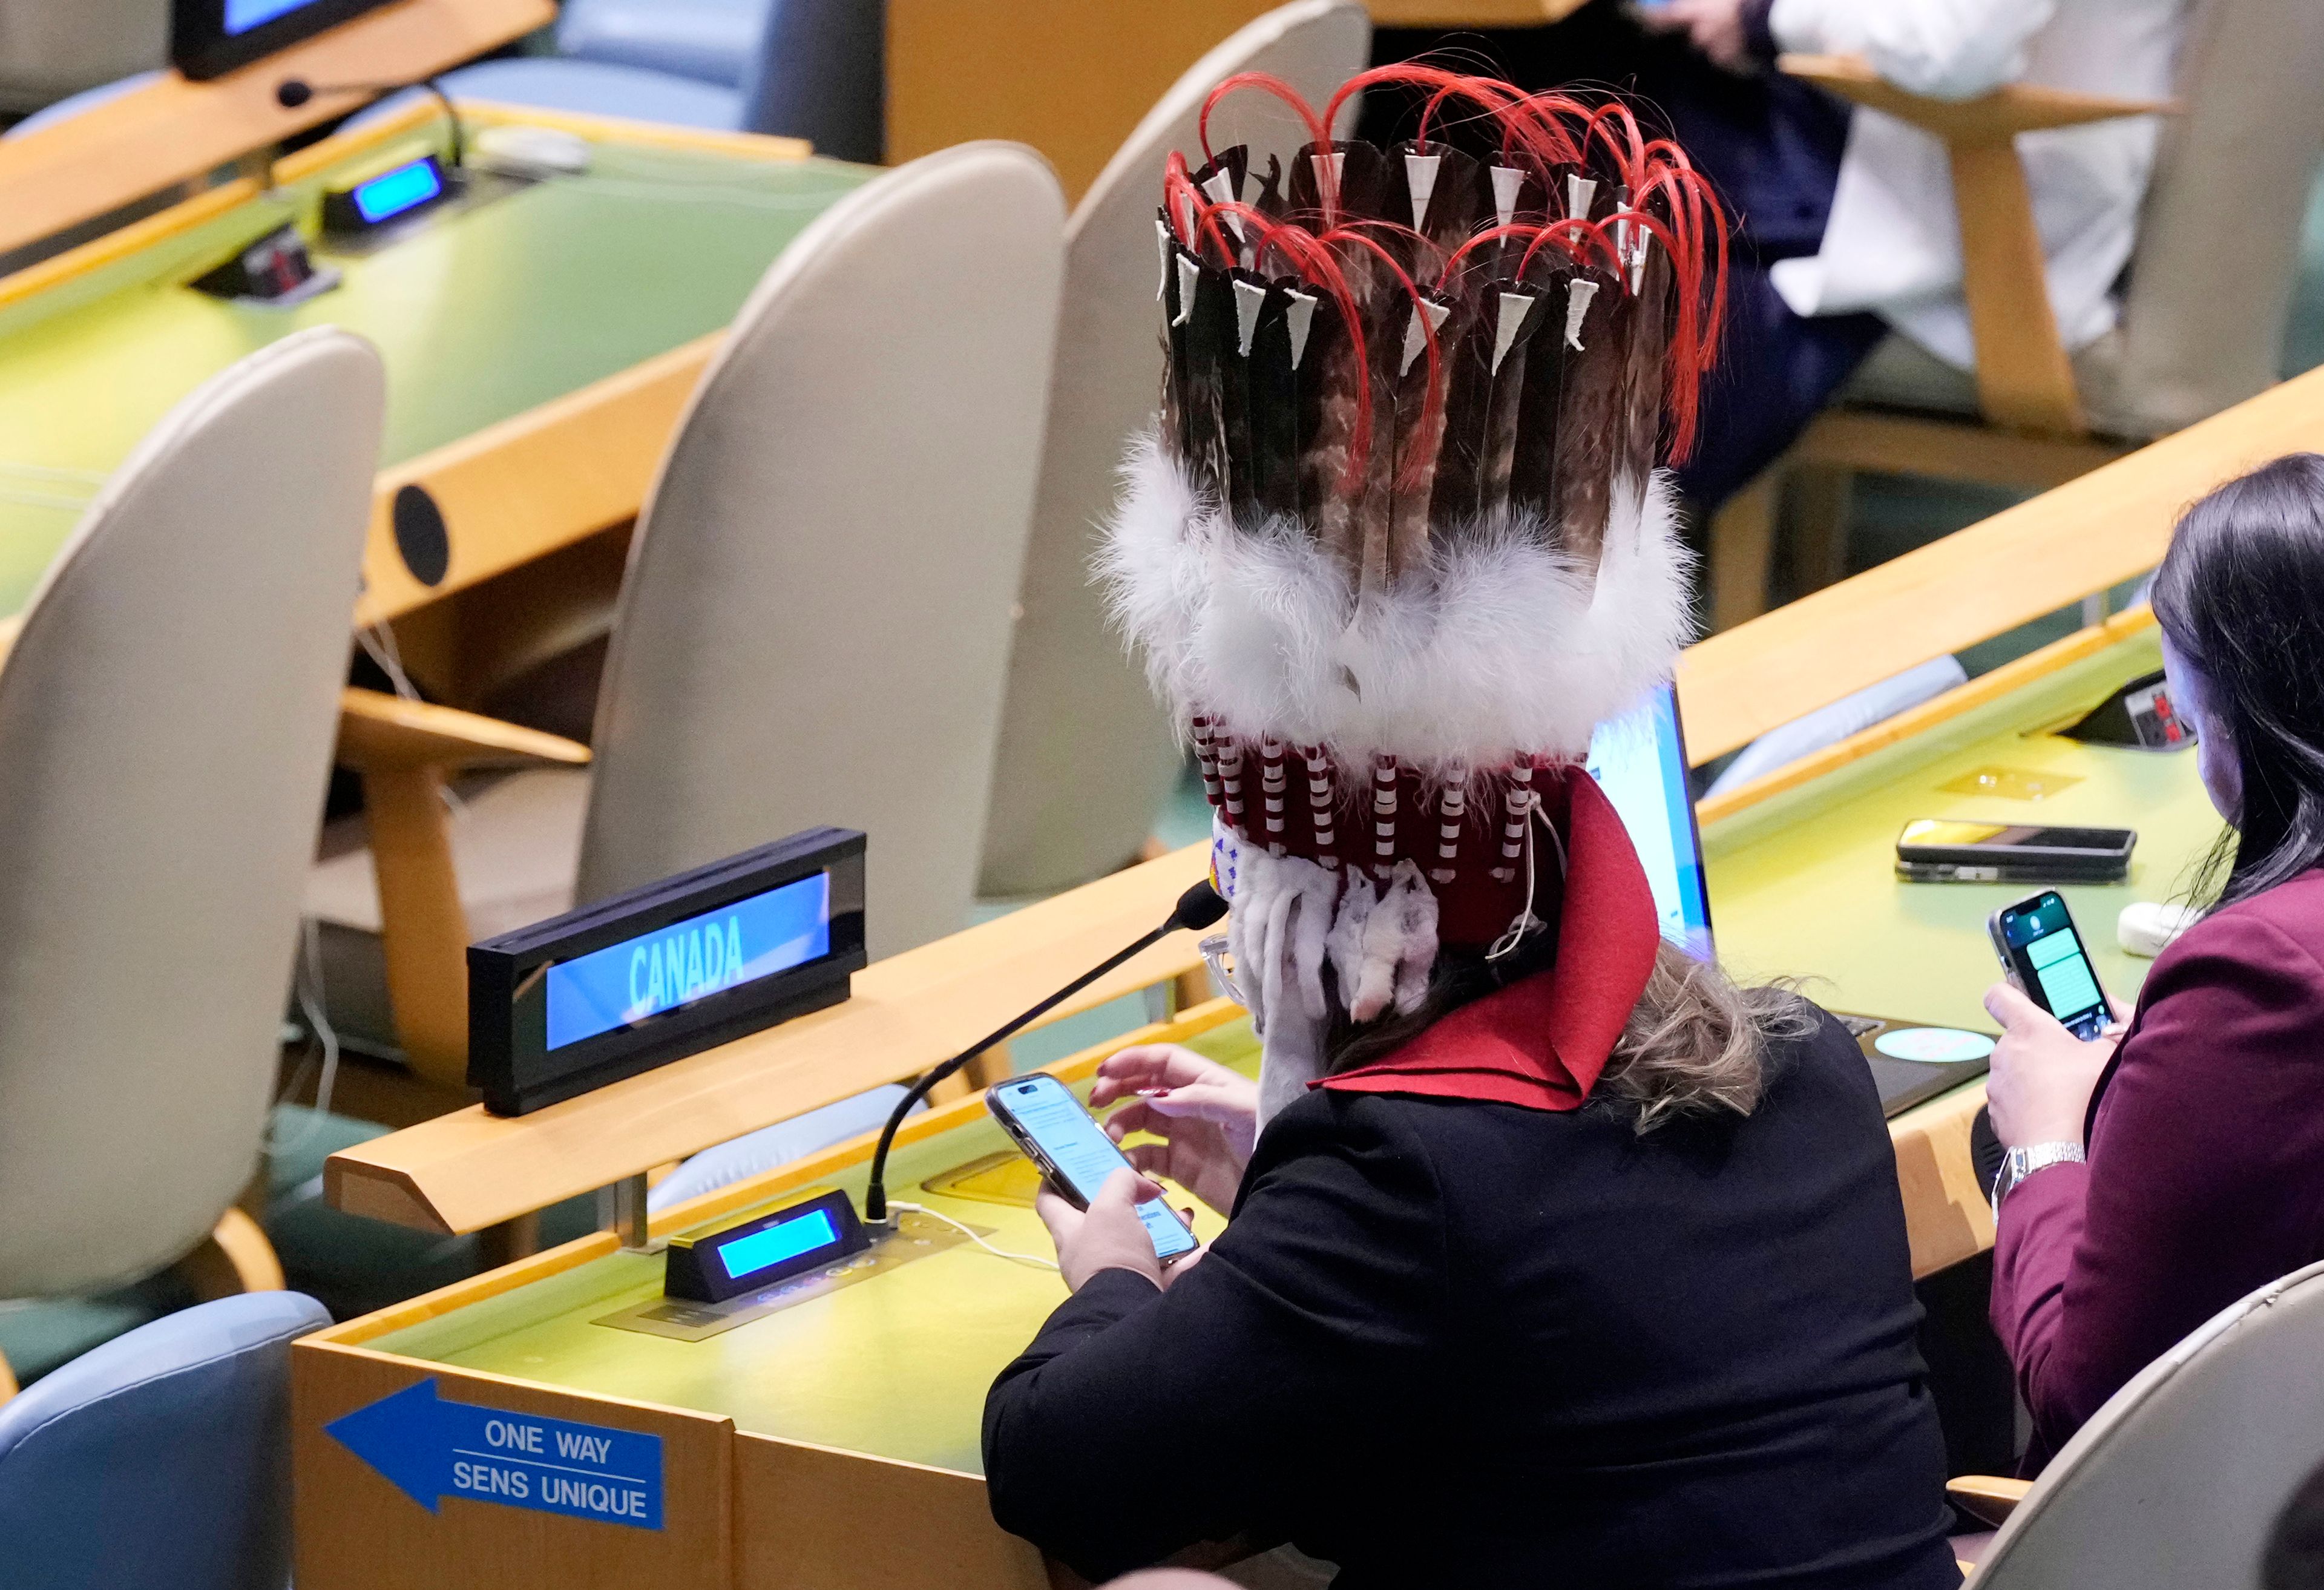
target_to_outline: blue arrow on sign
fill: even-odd
[[[656,1530],[662,1527],[662,1440],[658,1436],[442,1400],[432,1376],[327,1424],[325,1431],[431,1513],[445,1495]]]

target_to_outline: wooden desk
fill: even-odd
[[[1056,1275],[959,1243],[887,1274],[695,1343],[640,1335],[597,1323],[659,1293],[663,1263],[598,1234],[433,1295],[307,1337],[292,1347],[298,1583],[313,1590],[409,1590],[483,1576],[504,1590],[677,1582],[709,1590],[814,1585],[823,1590],[1050,1590],[1052,1573],[1037,1552],[992,1524],[985,1497],[978,1437],[985,1390],[1065,1295]],[[426,1512],[323,1427],[430,1378],[442,1400],[658,1436],[664,1446],[661,1530],[542,1516],[451,1495]],[[976,1096],[915,1120],[890,1160],[890,1190],[981,1228],[1004,1251],[1047,1252],[1030,1199],[1030,1171],[991,1173],[977,1197],[928,1190],[925,1181],[1010,1151]],[[686,1205],[653,1224],[657,1235],[725,1224],[814,1191],[842,1187],[861,1202],[870,1143],[864,1140]],[[1934,1225],[1914,1232],[1915,1260],[1957,1243],[1950,1192],[1929,1197],[1930,1167],[1951,1151],[1964,1100],[1938,1100],[1895,1123],[1901,1176]],[[1258,1046],[1240,1012],[1222,1001],[1119,1041],[1181,1041],[1250,1073]],[[1082,1089],[1107,1045],[1054,1068]],[[1222,1223],[1198,1208],[1196,1228],[1208,1239]]]
[[[1999,975],[1984,925],[1990,911],[2030,892],[2024,884],[1904,884],[1893,876],[1895,838],[1914,818],[2134,827],[2141,836],[2126,883],[2063,887],[2105,986],[2125,999],[2135,995],[2150,964],[2116,948],[2113,925],[2123,905],[2172,897],[2222,828],[2200,784],[2193,754],[2086,745],[2043,731],[2075,718],[2123,682],[2160,667],[2159,636],[2144,607],[2078,634],[1786,772],[1701,808],[1711,913],[1722,957],[1739,977],[1808,977],[1807,993],[1832,1008],[1992,1031],[1981,995]],[[1917,1274],[1927,1274],[1990,1246],[1991,1216],[1968,1162],[1968,1126],[1984,1095],[1981,1085],[1959,1089],[1899,1118],[1899,1156]],[[2030,800],[1977,786],[1979,772],[1997,769],[2032,776],[2051,791]]]
[[[991,1524],[977,1439],[984,1390],[1061,1297],[1055,1277],[962,1245],[696,1343],[638,1335],[598,1322],[658,1291],[661,1267],[603,1234],[303,1341],[293,1347],[300,1582],[314,1590],[402,1590],[484,1565],[507,1590],[623,1584],[678,1573],[696,1585],[888,1590],[930,1585],[1034,1590],[1050,1582],[1038,1557]],[[1978,995],[1996,975],[1982,922],[2007,887],[1899,885],[1890,870],[1895,830],[1914,815],[2135,824],[2143,839],[2127,884],[2068,890],[2109,987],[2131,994],[2145,967],[2107,946],[2121,902],[2165,893],[2217,831],[2189,756],[2090,747],[2041,733],[2155,663],[2157,638],[2141,612],[2067,642],[1919,711],[1899,731],[1859,736],[1800,778],[1768,780],[1704,811],[1711,895],[1723,955],[1745,975],[1808,975],[1824,1003],[1872,1013],[1979,1027]],[[516,1122],[451,1116],[335,1156],[327,1183],[336,1201],[447,1230],[466,1230],[695,1145],[921,1067],[1155,916],[1201,864],[1200,846],[877,966],[859,977],[858,1010],[826,1012]],[[443,1399],[661,1437],[666,1525],[659,1531],[554,1518],[456,1496],[423,1511],[322,1427],[431,1377]],[[1983,1088],[1969,1086],[1891,1122],[1915,1275],[1927,1276],[1988,1246],[1993,1233],[1966,1141]],[[931,1193],[924,1182],[1007,1148],[975,1097],[918,1118],[903,1133],[890,1179],[899,1195],[988,1229],[1001,1248],[1045,1252],[1023,1181]],[[659,1234],[743,1217],[813,1188],[862,1192],[868,1140],[696,1199],[654,1224]],[[1056,1067],[1078,1084],[1120,1043],[1182,1040],[1248,1071],[1258,1058],[1246,1020],[1222,1001]],[[2038,776],[2052,789],[2037,805],[1951,785],[1994,766]],[[1129,976],[1152,980],[1186,964],[1180,942]]]
[[[387,621],[635,515],[681,410],[726,324],[774,257],[831,202],[872,177],[871,169],[812,160],[797,141],[711,134],[466,104],[464,122],[555,124],[593,140],[594,169],[437,217],[374,253],[319,255],[346,274],[342,286],[289,310],[232,305],[182,285],[262,233],[294,217],[309,227],[327,178],[398,143],[435,138],[440,125],[424,104],[386,125],[328,139],[280,163],[275,191],[239,180],[1,282],[0,286],[0,617],[17,613],[94,491],[174,402],[242,355],[308,325],[339,324],[373,340],[389,367],[389,411],[358,621]],[[392,520],[396,493],[415,485],[432,497],[448,532],[449,565],[436,584],[424,583],[399,550]]]
[[[1911,667],[1993,636],[2140,576],[2159,563],[2179,513],[2197,497],[2239,473],[2287,452],[2324,448],[2324,370],[2295,379],[1980,522],[1701,642],[1686,651],[1677,674],[1691,755],[1700,763],[1749,743],[1757,735]]]
[[[159,79],[64,122],[0,144],[0,256],[184,183],[206,180],[211,172],[358,107],[369,94],[319,94],[295,110],[275,101],[276,86],[294,77],[314,84],[410,82],[487,52],[555,21],[553,0],[401,0],[214,80],[193,83],[170,69]]]

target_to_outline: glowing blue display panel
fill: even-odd
[[[777,1225],[716,1248],[715,1254],[731,1280],[742,1280],[788,1260],[840,1243],[840,1234],[830,1213],[819,1209],[786,1223]]]
[[[2033,909],[2003,915],[2003,933],[2011,948],[2021,949],[2037,981],[2042,1001],[2061,1021],[2070,1028],[2094,1021],[2101,1027],[2111,1013],[2106,997],[2097,981],[2062,898],[2046,893]]]
[[[224,31],[230,36],[240,34],[313,4],[316,0],[226,0],[224,17]]]
[[[1629,712],[1600,726],[1592,739],[1586,765],[1622,819],[1637,850],[1653,892],[1664,936],[1699,959],[1710,958],[1712,944],[1703,867],[1674,689],[1664,686]]]
[[[433,159],[424,157],[362,182],[351,191],[355,207],[365,223],[375,225],[409,212],[438,198],[444,191],[444,180]]]
[[[546,1046],[550,1051],[672,1011],[718,992],[784,972],[827,955],[831,949],[830,877],[820,873],[567,961],[550,965],[546,974]]]

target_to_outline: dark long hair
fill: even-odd
[[[2153,588],[2153,607],[2169,642],[2202,674],[2214,719],[2232,742],[2242,783],[2241,810],[2199,875],[2196,893],[2223,906],[2246,900],[2324,863],[2324,455],[2288,454],[2213,491],[2181,516]]]

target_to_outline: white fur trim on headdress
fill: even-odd
[[[1493,768],[1518,753],[1582,755],[1597,724],[1627,709],[1668,673],[1691,633],[1690,556],[1678,537],[1666,478],[1617,483],[1600,567],[1587,573],[1522,521],[1436,538],[1434,566],[1360,603],[1344,569],[1296,526],[1232,528],[1218,505],[1202,500],[1181,467],[1148,436],[1134,445],[1099,564],[1118,623],[1143,654],[1154,685],[1179,713],[1207,712],[1230,734],[1326,746],[1345,767],[1386,753],[1409,765]]]

